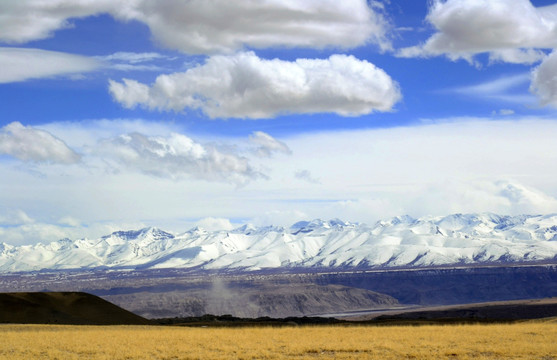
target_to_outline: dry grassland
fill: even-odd
[[[0,359],[316,359],[444,359],[557,359],[557,322],[529,322],[507,325],[401,326],[370,327],[356,326],[349,327],[327,326],[312,327],[202,328],[139,326],[59,326],[37,325],[0,325]]]

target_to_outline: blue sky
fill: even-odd
[[[557,212],[556,158],[557,54],[557,9],[552,1],[505,0],[389,1],[235,1],[84,1],[54,0],[45,5],[33,0],[2,2],[0,11],[0,137],[0,241],[17,244],[53,241],[62,237],[96,237],[114,230],[153,226],[179,232],[197,224],[212,229],[228,229],[243,223],[287,225],[302,219],[339,217],[345,220],[372,223],[378,219],[405,214],[417,217],[461,212],[546,213]]]

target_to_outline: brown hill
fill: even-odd
[[[149,321],[96,296],[81,292],[23,292],[19,293],[0,293],[0,323],[45,324],[103,325],[130,325],[149,324]]]

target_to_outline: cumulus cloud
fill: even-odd
[[[139,133],[131,133],[104,141],[101,146],[100,155],[115,159],[128,168],[159,177],[174,178],[187,177],[212,181],[222,181],[242,184],[250,180],[264,176],[252,168],[247,158],[231,153],[220,152],[216,147],[199,144],[185,135],[174,133],[167,137],[157,136],[150,137]]]
[[[549,55],[545,61],[532,72],[532,82],[530,88],[531,92],[537,95],[542,105],[550,105],[556,107],[557,105],[557,51],[555,51]]]
[[[368,114],[374,111],[389,111],[401,97],[398,85],[382,70],[367,61],[344,55],[333,55],[327,59],[298,59],[292,62],[277,59],[269,60],[259,58],[252,51],[229,56],[219,55],[208,58],[205,64],[194,67],[185,72],[159,76],[154,83],[150,86],[126,78],[121,82],[110,80],[108,89],[116,101],[129,109],[139,105],[152,109],[180,111],[184,109],[200,109],[211,118],[268,118],[287,113],[312,113],[331,112],[346,116],[352,116]]]
[[[37,0],[0,1],[0,41],[17,43],[46,38],[56,30],[71,27],[71,19],[106,13],[123,21],[134,20],[145,23],[150,29],[154,39],[166,47],[192,54],[205,54],[231,52],[247,47],[254,48],[263,48],[279,46],[319,48],[330,47],[351,48],[371,42],[376,44],[382,49],[389,49],[391,45],[388,36],[390,25],[383,13],[381,5],[377,1],[353,0],[338,1],[334,0],[315,1],[271,0],[262,2],[217,0],[208,2],[203,0],[179,1],[158,1],[140,0],[121,2],[109,0],[51,0],[46,2]]]
[[[82,149],[85,151],[96,147],[101,139],[115,138],[123,134],[136,132],[153,136],[161,136],[165,137],[174,132],[179,133],[182,129],[179,123],[169,122],[155,122],[142,119],[114,118],[116,119],[98,119],[75,121],[64,121],[41,124],[40,129],[47,131],[63,140],[70,147],[76,149]]]
[[[434,26],[436,31],[424,44],[401,49],[396,54],[402,57],[424,57],[444,55],[453,60],[464,59],[475,64],[474,55],[481,53],[488,53],[490,63],[501,62],[520,64],[532,64],[542,61],[541,65],[532,72],[530,91],[537,96],[542,105],[557,106],[557,83],[555,79],[557,64],[557,57],[554,50],[549,56],[545,53],[557,47],[557,4],[543,7],[534,7],[529,0],[445,0],[434,0],[431,5],[426,20]],[[514,97],[510,97],[511,102],[518,99]],[[506,80],[501,79],[501,84]]]
[[[376,7],[370,7],[366,1],[362,0],[337,1],[329,0],[317,2],[272,0],[263,2],[222,0],[209,2],[202,0],[184,2],[174,1],[162,3],[142,0],[136,10],[136,19],[145,22],[150,28],[155,38],[165,46],[189,53],[203,54],[228,52],[241,49],[247,46],[254,48],[264,48],[278,46],[291,46],[318,48],[330,46],[349,48],[362,45],[371,40],[385,49],[390,48],[390,43],[387,38],[388,22]]]
[[[472,56],[478,53],[489,52],[491,61],[502,61],[514,63],[531,63],[541,60],[544,56],[544,52],[535,49],[545,49],[557,47],[557,5],[535,8],[529,0],[489,0],[434,0],[431,5],[426,20],[435,27],[436,33],[432,36],[422,45],[401,49],[398,54],[403,57],[432,56],[444,54],[452,59],[462,58],[472,61]]]
[[[86,57],[64,53],[30,48],[18,48],[0,47],[0,67],[2,70],[0,73],[0,83],[6,83],[24,81],[30,79],[76,74],[93,71],[102,66],[102,62],[98,60]]]
[[[497,50],[489,52],[489,59],[490,63],[501,62],[509,63],[514,64],[532,64],[538,62],[543,59],[546,55],[544,51],[532,49],[505,49],[503,50]]]
[[[2,15],[0,18],[0,41],[11,43],[21,43],[46,38],[52,35],[55,30],[71,27],[72,25],[68,20],[71,18],[78,18],[97,14],[108,11],[116,6],[116,2],[108,0],[101,0],[95,1],[85,0],[81,1],[61,0],[42,1],[38,0],[19,0],[17,1],[4,1],[0,2],[0,12]]]
[[[275,153],[292,154],[292,152],[288,146],[285,143],[274,138],[268,134],[260,131],[255,131],[250,135],[249,140],[251,143],[257,146],[254,151],[257,156],[262,157],[271,157]]]
[[[18,122],[14,122],[0,128],[0,154],[12,156],[23,161],[70,164],[79,162],[81,157],[66,145],[63,141],[46,131],[37,129],[29,126],[24,126]]]
[[[208,231],[231,230],[236,227],[231,223],[229,219],[221,218],[208,217],[200,220],[196,222],[196,225]]]

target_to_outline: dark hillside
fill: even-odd
[[[431,307],[398,311],[389,311],[368,315],[352,317],[350,320],[357,321],[369,321],[372,323],[398,323],[402,324],[407,323],[413,324],[428,323],[447,323],[470,322],[474,323],[487,322],[511,322],[538,319],[553,319],[557,317],[557,298],[548,298],[546,299],[507,301],[503,301],[486,303]]]
[[[81,292],[22,292],[20,293],[0,293],[0,323],[41,324],[62,324],[85,325],[132,325],[149,324],[149,321],[96,296]]]

